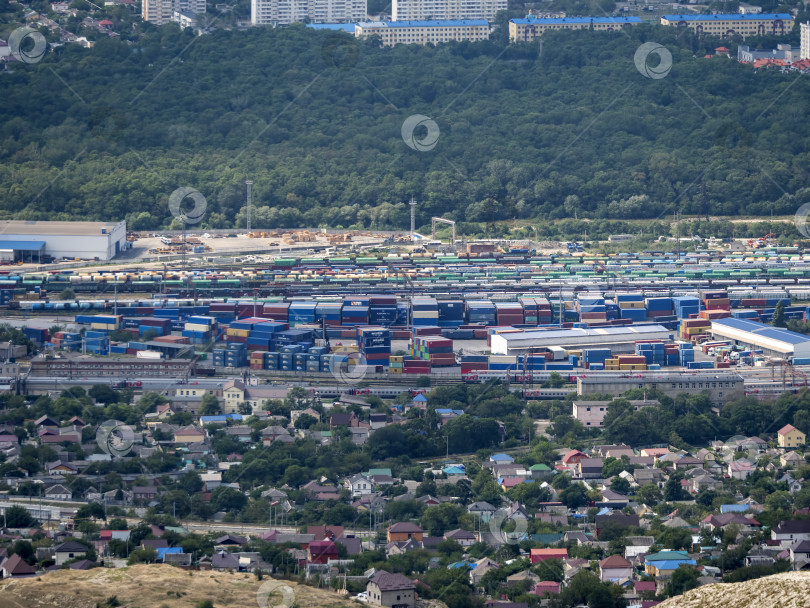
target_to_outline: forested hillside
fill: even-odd
[[[382,48],[346,36],[296,27],[217,32],[198,37],[168,25],[133,43],[111,38],[88,50],[64,45],[38,64],[14,64],[12,73],[0,73],[0,214],[27,219],[127,219],[135,230],[169,226],[168,197],[178,186],[193,186],[208,198],[207,227],[229,227],[243,220],[244,179],[254,180],[254,225],[407,227],[407,200],[414,195],[424,218],[439,214],[467,221],[560,217],[654,218],[679,208],[685,213],[787,215],[810,198],[810,84],[805,76],[753,69],[723,57],[703,58],[719,42],[646,25],[627,33],[563,32],[547,34],[543,44],[509,46],[495,37],[492,42]],[[658,41],[672,51],[673,69],[662,79],[644,78],[634,66],[634,51],[646,40]],[[400,128],[412,113],[434,119],[441,133],[433,150],[420,152],[405,145]]]

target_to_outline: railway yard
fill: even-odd
[[[204,377],[236,377],[253,382],[305,384],[326,395],[365,391],[380,394],[416,388],[420,375],[437,383],[503,381],[532,398],[560,398],[571,392],[593,390],[581,378],[636,377],[638,388],[660,384],[656,379],[703,374],[744,379],[745,393],[765,398],[806,385],[805,365],[810,364],[810,337],[770,326],[778,306],[780,323],[805,324],[810,298],[810,258],[791,248],[671,254],[653,251],[639,254],[592,255],[569,246],[569,254],[538,255],[529,248],[459,254],[405,251],[399,246],[394,254],[385,249],[312,253],[306,256],[252,256],[222,265],[160,264],[50,270],[46,272],[4,271],[0,275],[0,298],[8,323],[20,325],[39,348],[39,355],[19,366],[27,390],[48,390],[49,384],[95,377],[118,384],[168,375],[181,382]],[[709,388],[709,384],[686,382],[678,383],[695,392]],[[168,373],[169,361],[183,362]]]

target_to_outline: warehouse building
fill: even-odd
[[[722,403],[735,393],[742,393],[744,389],[744,380],[740,374],[712,372],[688,373],[633,372],[625,374],[593,373],[577,377],[577,393],[582,396],[597,394],[604,395],[619,395],[630,389],[656,389],[671,397],[682,393],[697,394],[707,391],[714,403]]]
[[[97,222],[26,221],[7,220],[0,222],[0,260],[11,262],[44,262],[48,257],[56,259],[65,257],[87,259],[110,260],[127,247],[126,234],[126,221],[115,223]]]
[[[491,353],[498,355],[515,355],[530,351],[557,347],[570,348],[609,347],[612,353],[634,353],[634,343],[638,340],[672,340],[672,333],[660,324],[649,325],[537,330],[530,330],[496,334],[491,335]]]
[[[757,350],[761,349],[766,356],[788,359],[793,358],[801,359],[810,358],[810,336],[801,334],[784,329],[745,319],[726,318],[712,321],[711,333],[715,340],[728,340],[736,345]]]

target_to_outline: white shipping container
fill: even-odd
[[[158,351],[144,350],[138,350],[135,358],[152,359],[161,359],[163,354]]]

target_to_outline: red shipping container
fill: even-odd
[[[705,301],[705,308],[708,310],[728,310],[730,307],[730,301],[727,297],[723,299],[714,299]]]

